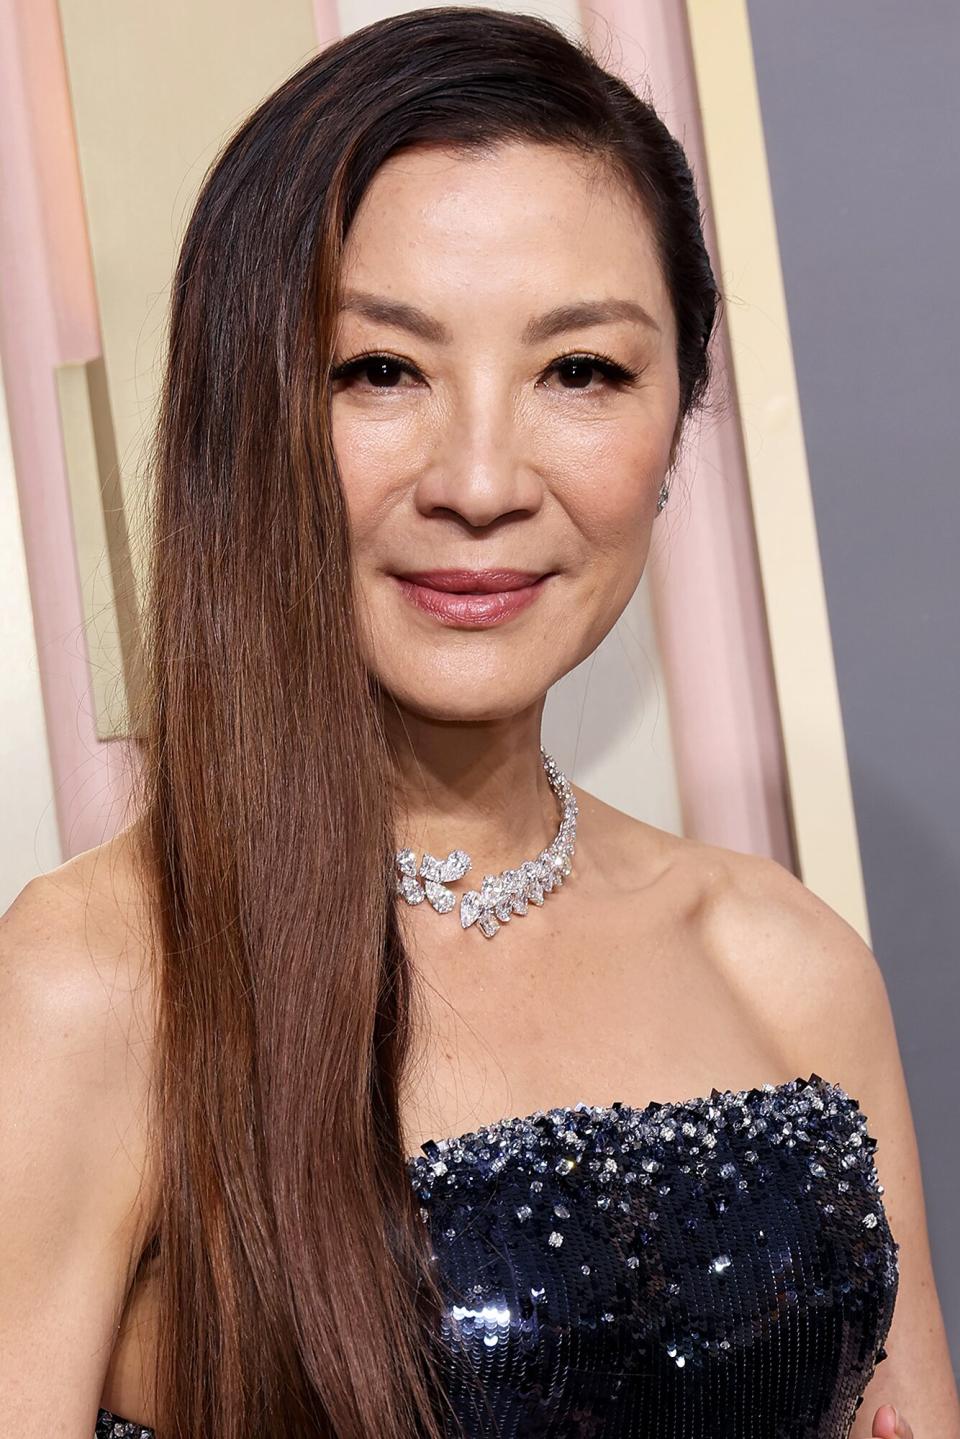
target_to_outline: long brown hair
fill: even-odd
[[[682,149],[647,102],[546,20],[483,8],[413,10],[368,26],[318,52],[242,122],[207,174],[185,233],[173,281],[162,390],[150,461],[149,568],[143,629],[147,682],[133,718],[142,760],[137,801],[151,876],[157,991],[151,1157],[156,1177],[159,1439],[316,1439],[436,1439],[447,1430],[434,1364],[440,1297],[403,1150],[399,1102],[410,1047],[415,979],[397,927],[390,764],[377,688],[360,656],[344,501],[330,436],[329,383],[343,241],[371,177],[398,150],[432,144],[475,151],[513,140],[567,146],[607,163],[639,199],[655,238],[676,315],[682,420],[704,402],[719,297],[703,239],[697,191]]]

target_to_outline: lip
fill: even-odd
[[[403,573],[399,578],[440,591],[475,594],[511,591],[528,586],[544,577],[544,573],[500,568],[479,570],[455,569],[442,569]]]
[[[464,571],[460,570],[443,570],[393,576],[404,597],[422,611],[450,626],[487,628],[508,620],[526,608],[538,597],[550,575],[510,570]]]

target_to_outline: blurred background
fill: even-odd
[[[777,858],[843,915],[873,947],[890,991],[920,1145],[935,1267],[956,1369],[960,1371],[960,1248],[956,1235],[960,905],[960,514],[956,267],[960,13],[955,0],[805,0],[557,0],[492,7],[540,14],[583,42],[655,104],[686,150],[698,180],[714,266],[726,299],[713,408],[692,434],[639,591],[601,648],[549,694],[543,741],[572,779],[619,808],[678,833]],[[138,683],[144,458],[157,396],[166,307],[178,243],[204,171],[241,118],[330,39],[411,5],[348,0],[0,0],[0,806],[0,913],[30,878],[109,838],[124,821],[128,702]]]

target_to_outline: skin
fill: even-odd
[[[386,725],[393,746],[404,845],[443,856],[454,842],[475,856],[474,873],[493,873],[542,848],[556,833],[556,806],[541,769],[538,751],[545,695],[552,685],[594,651],[622,613],[642,575],[652,537],[658,491],[675,458],[680,428],[675,321],[647,222],[634,197],[601,166],[558,148],[513,143],[481,158],[431,147],[393,158],[377,173],[356,216],[346,246],[332,404],[334,442],[350,517],[367,662],[384,688]],[[922,1391],[923,1439],[959,1439],[960,1421],[930,1264],[913,1130],[900,1069],[892,1082],[869,1077],[878,1048],[897,1051],[886,997],[872,957],[869,981],[860,974],[868,951],[848,927],[792,878],[765,874],[769,897],[807,908],[805,940],[819,929],[836,970],[821,988],[832,995],[843,954],[850,955],[850,993],[877,990],[872,1032],[862,1004],[860,1052],[848,1060],[889,1150],[910,1156],[887,1189],[896,1234],[916,1236],[902,1246],[899,1312],[887,1344],[912,1326],[928,1335],[933,1379]],[[501,567],[554,572],[535,604],[506,623],[486,629],[446,627],[409,605],[392,578],[398,570]],[[913,1431],[888,1401],[891,1383],[903,1403],[913,1355],[900,1339],[901,1367],[891,1358],[871,1383],[852,1432],[853,1439],[912,1439]],[[400,908],[412,943],[439,983],[461,967],[477,936],[446,924],[438,941],[434,915],[426,905]],[[523,338],[524,325],[562,303],[615,297],[641,305],[652,321],[585,322],[530,345]],[[584,817],[578,844],[578,903],[586,907],[605,860],[599,806],[575,786]],[[365,312],[362,299],[372,295],[416,307],[446,329],[446,338],[426,337],[398,319]],[[629,382],[613,383],[598,370],[560,364],[570,354],[603,354],[637,373]],[[507,966],[531,961],[530,941],[515,925],[495,938]],[[827,1003],[809,1020],[839,1054],[849,1029]],[[341,368],[366,352],[398,361],[341,373]],[[801,1023],[793,994],[770,1024]],[[741,953],[756,945],[761,919],[754,909]],[[448,1038],[448,1061],[460,1043]]]

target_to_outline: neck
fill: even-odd
[[[394,760],[397,814],[396,847],[445,858],[452,849],[464,849],[471,857],[470,883],[478,885],[483,873],[496,873],[535,855],[555,838],[560,818],[558,801],[549,785],[540,754],[541,702],[519,715],[479,722],[436,719],[403,711],[388,702],[384,708],[385,726]]]

